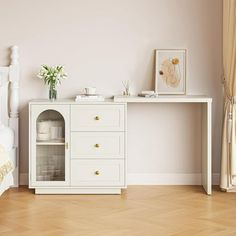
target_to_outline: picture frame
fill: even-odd
[[[157,94],[176,95],[185,95],[186,93],[186,58],[187,50],[185,49],[156,49],[155,52],[155,91]]]

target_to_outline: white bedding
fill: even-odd
[[[14,158],[15,156],[15,149],[11,146],[13,146],[13,131],[6,127],[0,127],[0,196],[2,195],[1,194],[12,186],[14,181],[13,180],[13,175],[12,173],[16,165]]]
[[[0,185],[0,196],[13,185],[13,177],[12,173],[7,174],[4,178],[4,179]]]

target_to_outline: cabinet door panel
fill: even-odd
[[[30,135],[30,162],[29,166],[30,180],[30,187],[63,186],[68,186],[70,183],[70,155],[67,144],[70,138],[70,110],[68,105],[30,105],[30,127],[29,131]]]

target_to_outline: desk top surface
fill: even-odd
[[[161,95],[156,98],[149,98],[134,96],[114,96],[114,98],[108,98],[101,102],[102,101],[83,101],[75,102],[74,99],[59,99],[53,102],[47,99],[42,99],[32,100],[31,99],[30,104],[105,104],[103,103],[109,104],[130,103],[210,103],[212,102],[212,98],[207,96],[201,95]]]
[[[114,96],[114,101],[117,102],[137,103],[210,103],[212,102],[212,98],[207,96],[201,95],[160,95],[156,98],[150,98],[134,96]]]

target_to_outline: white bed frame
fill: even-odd
[[[11,53],[10,57],[11,61],[9,66],[0,67],[0,122],[6,126],[10,127],[14,132],[14,147],[11,153],[12,160],[15,166],[13,173],[14,183],[13,187],[19,187],[19,110],[18,112],[19,104],[19,76],[18,47],[14,45],[11,49]]]

